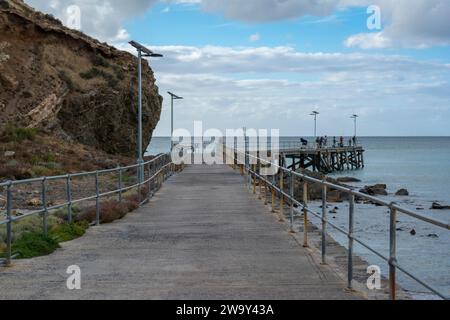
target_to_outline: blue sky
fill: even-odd
[[[126,42],[134,39],[165,55],[163,59],[151,61],[161,92],[165,98],[164,110],[155,135],[170,135],[169,100],[165,92],[171,90],[186,98],[176,103],[175,127],[191,129],[194,120],[203,120],[206,128],[214,127],[222,130],[239,127],[274,128],[280,129],[282,135],[311,135],[314,124],[308,114],[314,109],[319,110],[319,134],[336,135],[349,135],[352,131],[351,113],[360,114],[360,135],[450,135],[450,65],[450,0],[372,0],[329,0],[326,8],[321,1],[279,0],[168,0],[119,1],[53,0],[46,4],[36,0],[28,0],[30,4],[59,17],[63,22],[66,17],[66,6],[74,3],[80,6],[82,30],[91,35],[107,41],[119,48],[133,52]],[[371,3],[380,8],[382,29],[369,31],[366,20],[371,16],[366,11]]]

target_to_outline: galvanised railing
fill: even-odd
[[[303,245],[308,248],[308,228],[309,222],[307,214],[311,214],[321,220],[321,249],[322,263],[326,264],[326,254],[327,250],[326,233],[328,225],[348,237],[347,286],[352,290],[353,272],[353,249],[355,241],[388,263],[389,267],[389,291],[391,300],[396,300],[396,273],[397,269],[441,298],[446,300],[450,298],[422,280],[397,262],[397,214],[401,213],[432,225],[450,230],[450,224],[420,214],[400,206],[393,202],[388,202],[376,197],[371,196],[340,185],[332,184],[325,179],[320,180],[298,172],[282,167],[275,163],[248,152],[239,151],[236,147],[234,150],[227,149],[232,156],[232,163],[240,167],[241,173],[246,176],[246,182],[256,195],[257,184],[261,192],[264,184],[265,204],[268,204],[266,189],[271,189],[272,211],[275,212],[275,196],[279,196],[279,207],[280,215],[284,215],[284,200],[290,205],[290,230],[294,231],[294,220],[298,213],[294,206],[300,207],[303,214]],[[360,239],[354,236],[355,199],[363,199],[382,206],[388,207],[390,211],[389,240],[389,258]],[[327,220],[327,193],[329,189],[341,191],[349,196],[349,218],[348,231]],[[319,184],[322,188],[322,213],[315,212],[308,207],[308,183]],[[294,191],[295,179],[302,181],[303,195],[302,202],[295,199]],[[271,166],[276,169],[277,174],[269,175],[260,174],[263,169]],[[289,179],[288,192],[284,188],[285,178]]]
[[[158,187],[180,167],[172,163],[171,154],[162,154],[153,159],[142,164],[133,165],[89,172],[78,173],[56,176],[36,178],[24,180],[10,181],[0,183],[0,188],[6,188],[6,219],[0,221],[0,226],[6,225],[6,257],[1,263],[8,266],[17,255],[13,255],[12,251],[13,227],[13,223],[34,215],[42,214],[43,231],[46,236],[48,233],[48,218],[52,211],[67,207],[67,219],[69,223],[72,222],[73,217],[72,213],[73,205],[83,202],[90,201],[95,201],[96,210],[95,225],[100,225],[101,204],[100,199],[108,197],[118,195],[119,202],[122,202],[122,196],[125,192],[136,188],[140,206],[153,197],[154,193],[152,186]],[[15,187],[32,183],[41,183],[40,190],[42,207],[38,210],[30,211],[21,215],[13,215],[13,192]],[[72,188],[72,178],[94,177],[95,195],[74,199]],[[60,180],[65,181],[66,194],[67,198],[66,202],[58,205],[49,205],[47,186],[49,182]],[[117,174],[117,189],[105,192],[100,192],[100,174]],[[124,174],[131,170],[135,170],[137,182],[125,187],[124,178]],[[141,188],[148,186],[147,197],[141,196]],[[144,172],[144,180],[139,179],[141,170]]]

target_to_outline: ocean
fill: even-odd
[[[329,176],[349,176],[361,179],[360,183],[350,184],[356,187],[381,183],[386,184],[390,195],[382,197],[425,215],[450,223],[450,210],[429,210],[433,202],[450,205],[450,137],[360,137],[359,144],[365,148],[365,169],[341,172]],[[450,232],[430,225],[400,214],[398,218],[398,263],[446,295],[450,297]],[[355,235],[387,256],[389,255],[389,216],[387,208],[359,203],[356,207],[355,224]],[[398,271],[398,282],[417,299],[432,298],[426,289]],[[370,263],[380,266],[383,275],[387,275],[389,265],[365,249],[357,245],[354,252]],[[148,150],[149,155],[170,151],[170,138],[162,137],[154,137]],[[339,209],[338,213],[330,217],[336,225],[348,229],[348,204],[338,204]],[[329,228],[330,233],[336,241],[346,246],[348,241],[347,237]],[[282,137],[280,141],[280,145],[298,142],[301,137]],[[401,188],[407,188],[410,194],[406,197],[396,197],[395,192]],[[311,205],[319,210],[319,202]],[[416,235],[410,233],[414,228]],[[314,139],[303,137],[310,141]],[[319,225],[319,220],[313,222]]]

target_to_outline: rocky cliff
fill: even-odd
[[[37,128],[53,136],[95,147],[111,154],[136,156],[137,134],[137,60],[133,55],[116,49],[89,37],[80,32],[66,28],[56,18],[35,11],[20,0],[0,0],[0,131],[8,124],[23,127]],[[162,99],[158,92],[153,73],[145,61],[143,67],[143,107],[144,141],[150,141],[152,133],[160,118]]]

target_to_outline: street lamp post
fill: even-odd
[[[144,161],[143,157],[142,132],[142,57],[163,57],[163,55],[154,53],[150,50],[142,45],[134,41],[131,41],[128,43],[138,50],[138,158],[137,162],[139,166],[139,172],[138,176],[141,183],[144,181],[144,174],[143,165]]]
[[[178,96],[170,92],[167,93],[171,96],[171,152],[173,149],[173,141],[174,123],[174,100],[181,100],[184,98],[179,96]]]
[[[314,138],[315,140],[313,141],[316,141],[317,137],[317,117],[320,113],[316,111],[313,111],[311,114],[311,116],[314,116]]]
[[[350,117],[353,119],[354,119],[354,137],[356,141],[357,133],[357,118],[360,117],[356,114],[354,114]]]

